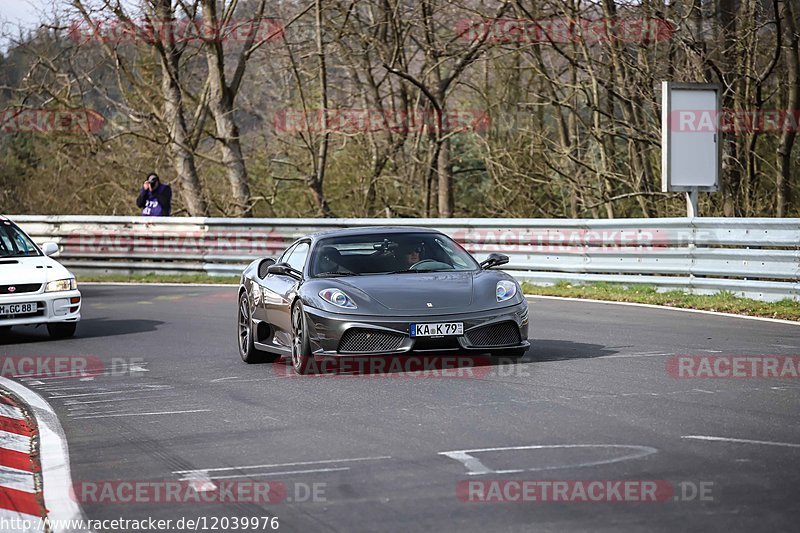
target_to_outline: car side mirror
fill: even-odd
[[[300,273],[294,269],[287,263],[276,263],[267,267],[267,273],[272,274],[288,276],[292,277],[296,279],[301,279]]]
[[[503,254],[495,253],[491,253],[486,260],[480,263],[481,269],[489,269],[498,266],[506,264],[509,262],[509,257]]]
[[[57,243],[53,242],[44,242],[41,248],[45,256],[51,256],[59,252],[59,247]]]
[[[272,258],[264,258],[259,262],[257,272],[258,270],[258,276],[262,279],[266,277],[268,273],[268,267],[275,264],[275,260]]]

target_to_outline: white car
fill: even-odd
[[[12,326],[46,324],[50,336],[54,338],[65,338],[73,336],[80,318],[81,298],[74,275],[50,256],[58,252],[59,248],[55,242],[44,243],[41,250],[30,237],[9,219],[0,214],[0,334],[7,332]]]

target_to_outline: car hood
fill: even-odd
[[[388,309],[398,311],[442,310],[447,311],[457,309],[462,311],[472,305],[474,297],[474,281],[472,272],[432,272],[428,273],[407,273],[356,277],[343,279],[341,284],[351,286],[363,292],[377,303]]]
[[[521,291],[512,299],[501,303],[496,301],[496,285],[499,280],[514,280],[511,276],[501,271],[485,270],[470,272],[429,272],[345,277],[321,279],[313,278],[303,283],[300,290],[306,304],[313,307],[346,315],[405,316],[429,316],[487,311],[517,305],[524,301]],[[358,308],[339,308],[323,301],[319,296],[320,290],[335,288],[345,291]]]
[[[0,284],[43,284],[49,281],[60,279],[64,279],[72,276],[68,270],[51,258],[43,256],[0,258]]]

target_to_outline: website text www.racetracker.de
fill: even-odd
[[[199,516],[194,518],[184,517],[177,519],[155,519],[151,517],[144,519],[127,519],[123,518],[107,519],[81,519],[59,520],[47,518],[0,518],[0,531],[57,531],[66,530],[103,532],[104,531],[216,531],[220,530],[261,531],[279,530],[280,522],[278,516],[251,516],[233,517]]]

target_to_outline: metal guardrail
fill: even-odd
[[[62,248],[58,259],[79,274],[87,272],[124,273],[208,273],[214,275],[237,275],[252,258],[276,255],[295,239],[312,232],[342,227],[391,225],[435,227],[459,241],[480,260],[495,251],[511,257],[505,269],[520,280],[538,284],[551,284],[561,280],[577,283],[600,282],[653,285],[662,290],[677,289],[703,294],[725,291],[760,300],[773,301],[788,298],[800,301],[800,219],[753,219],[703,218],[587,220],[517,219],[255,219],[111,217],[93,216],[17,216],[13,217],[37,242],[56,241]]]

